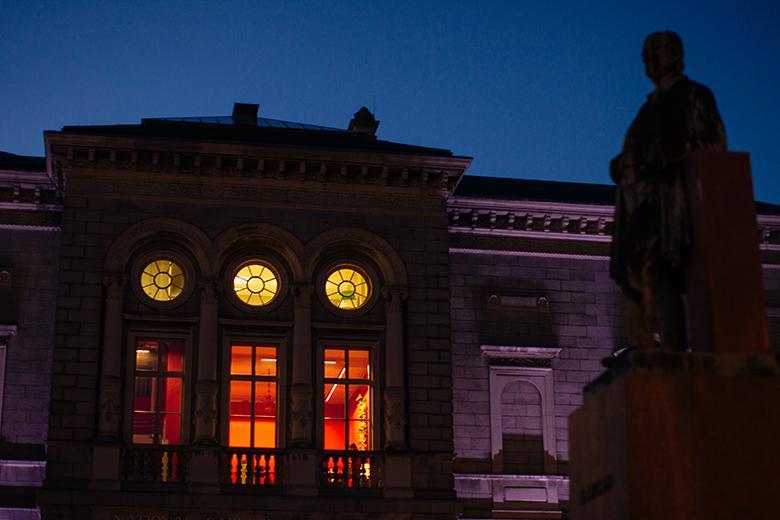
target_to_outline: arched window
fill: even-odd
[[[368,303],[372,295],[372,286],[370,277],[365,271],[356,265],[348,264],[339,264],[329,270],[325,278],[324,287],[324,292],[328,302],[334,307],[340,310],[351,311],[358,310]]]
[[[173,260],[166,258],[156,258],[145,265],[140,274],[139,282],[144,294],[151,299],[158,302],[168,302],[176,299],[181,295],[186,286],[187,279],[182,267]]]
[[[280,290],[280,278],[276,270],[269,262],[261,260],[251,260],[241,264],[235,271],[233,275],[232,288],[235,295],[240,302],[252,307],[262,307],[271,303],[277,296]]]

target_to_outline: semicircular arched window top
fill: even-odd
[[[145,266],[140,275],[140,284],[143,291],[150,299],[160,302],[166,302],[173,301],[181,295],[185,287],[186,281],[186,276],[181,266],[171,260],[159,258],[152,261]]]
[[[255,307],[259,307],[267,305],[273,301],[279,292],[279,277],[275,270],[268,263],[258,260],[252,260],[241,265],[233,277],[233,289],[236,296],[242,303]]]
[[[328,301],[338,309],[350,311],[359,309],[364,306],[371,296],[371,286],[369,277],[361,270],[355,266],[343,264],[332,269],[326,277],[324,290]]]

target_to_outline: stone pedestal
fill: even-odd
[[[318,456],[316,450],[306,449],[289,449],[287,452],[285,476],[286,475],[287,494],[293,496],[316,496],[318,491],[317,486]]]
[[[189,482],[189,490],[191,493],[204,494],[216,494],[220,492],[220,486],[219,477],[221,473],[220,462],[221,462],[220,451],[212,448],[193,449],[190,455]]]
[[[118,490],[120,486],[120,447],[117,445],[95,445],[92,449],[92,471],[90,485],[90,489],[109,490]]]
[[[384,476],[384,496],[387,498],[412,498],[414,495],[412,488],[412,470],[411,457],[407,454],[395,453],[386,453],[385,457]]]
[[[571,466],[571,508],[573,520],[691,520],[776,519],[780,513],[780,414],[780,373],[774,358],[768,355],[730,355],[659,353],[632,353],[587,387],[584,405],[570,415],[569,421]]]
[[[694,244],[691,253],[688,272],[688,309],[691,345],[694,351],[733,352],[769,352],[768,335],[755,206],[748,153],[710,151],[698,151],[691,155],[686,165],[686,181]]]

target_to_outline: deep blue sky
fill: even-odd
[[[376,110],[382,139],[453,149],[457,154],[474,156],[471,174],[608,183],[607,163],[619,150],[624,133],[652,85],[644,76],[640,55],[642,40],[650,31],[669,28],[681,34],[686,46],[687,74],[714,90],[728,132],[730,149],[751,152],[757,199],[780,204],[780,2],[639,2],[520,2],[326,2],[43,2],[6,0],[0,4],[0,150],[23,154],[43,154],[42,131],[70,124],[138,123],[142,117],[229,115],[234,101],[257,102],[266,117],[344,127],[361,104]]]

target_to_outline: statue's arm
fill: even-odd
[[[702,85],[697,85],[691,103],[691,140],[690,145],[691,151],[698,149],[714,149],[725,150],[727,146],[727,140],[724,125],[719,112],[715,98],[710,89]]]

